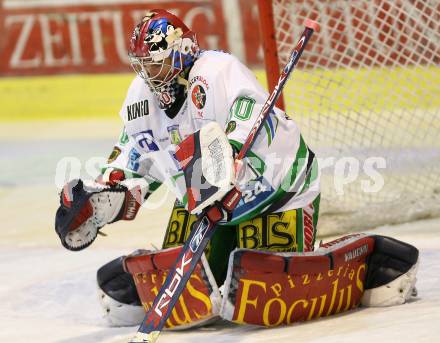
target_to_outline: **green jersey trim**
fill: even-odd
[[[254,209],[240,217],[228,223],[228,225],[235,225],[247,220],[249,220],[266,210],[274,203],[278,202],[287,193],[291,191],[296,191],[298,195],[306,189],[305,187],[306,181],[309,175],[313,174],[311,169],[307,176],[307,166],[310,153],[308,148],[302,136],[300,136],[300,145],[297,151],[295,160],[290,167],[289,171],[283,179],[279,188],[270,196]],[[317,166],[315,157],[310,168]],[[299,186],[296,184],[303,179]],[[315,170],[315,179],[317,174]]]
[[[261,176],[265,171],[266,169],[266,165],[264,161],[257,155],[251,151],[248,151],[246,157],[248,160],[252,168],[258,172]],[[243,144],[237,141],[230,139],[229,138],[229,143],[234,147],[236,151],[240,151],[243,145]]]

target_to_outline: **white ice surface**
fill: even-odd
[[[136,331],[136,327],[126,328],[109,328],[102,318],[95,290],[95,280],[96,270],[111,259],[130,252],[137,248],[149,248],[152,244],[160,246],[164,227],[167,221],[170,202],[170,197],[159,208],[141,211],[135,221],[115,224],[105,230],[110,235],[106,238],[99,237],[90,249],[75,253],[67,251],[61,247],[53,229],[54,214],[58,203],[57,192],[53,179],[57,160],[67,154],[74,157],[80,151],[81,158],[95,154],[104,156],[110,152],[113,139],[103,139],[99,141],[59,142],[38,141],[0,139],[1,146],[13,147],[16,151],[0,150],[0,165],[9,167],[0,176],[0,209],[1,213],[0,242],[0,342],[71,343],[114,343],[125,342]],[[339,315],[288,327],[270,329],[239,326],[226,323],[220,323],[208,328],[179,332],[164,332],[158,342],[207,342],[211,343],[230,342],[248,343],[253,342],[320,342],[324,343],[355,342],[431,342],[440,342],[440,219],[430,219],[409,224],[379,228],[376,232],[388,235],[412,244],[419,248],[421,261],[418,276],[418,297],[405,305],[393,307],[360,309]],[[115,138],[118,130],[110,134]],[[45,158],[43,167],[40,159]]]
[[[107,327],[101,316],[95,290],[95,274],[98,267],[113,258],[127,252],[127,250],[110,248],[94,248],[78,253],[72,253],[56,247],[37,248],[3,247],[1,251],[0,266],[1,273],[0,298],[0,342],[58,342],[63,343],[124,342],[137,328],[113,328]],[[380,232],[406,241],[419,247],[421,260],[417,286],[420,295],[411,302],[397,307],[360,309],[340,315],[289,327],[266,329],[239,326],[223,323],[209,328],[175,333],[165,332],[160,336],[160,342],[192,342],[206,340],[211,343],[220,342],[362,342],[438,342],[440,335],[440,254],[439,220],[428,220],[415,223],[379,229]]]

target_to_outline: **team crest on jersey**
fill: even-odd
[[[135,138],[139,146],[143,149],[148,152],[157,151],[159,150],[159,148],[155,141],[152,130],[146,130],[138,133],[134,135]]]
[[[242,121],[245,121],[250,119],[253,111],[254,106],[256,102],[255,99],[248,97],[238,97],[235,101],[231,109],[233,116],[238,119]]]
[[[204,108],[206,101],[206,93],[204,88],[200,85],[196,85],[193,89],[191,97],[192,97],[192,101],[196,107],[199,110]]]
[[[182,141],[179,130],[179,126],[177,125],[173,125],[168,127],[167,128],[167,129],[169,133],[171,143],[175,145],[179,144]]]

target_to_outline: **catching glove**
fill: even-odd
[[[99,231],[105,224],[111,223],[120,220],[133,220],[143,202],[148,196],[148,183],[143,179],[130,179],[121,181],[116,183],[104,184],[96,182],[90,182],[86,184],[80,179],[71,181],[65,185],[60,195],[60,206],[56,212],[55,225],[55,229],[61,240],[62,245],[66,248],[73,251],[81,250],[91,245],[96,238]]]

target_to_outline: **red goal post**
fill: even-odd
[[[274,25],[274,18],[272,1],[260,0],[258,2],[261,32],[265,66],[269,90],[274,89],[277,83],[277,76],[280,72],[280,68],[276,38],[276,31]],[[281,94],[277,102],[277,106],[282,109],[285,109],[283,95]]]
[[[284,91],[284,101],[277,104],[295,119],[308,143],[320,158],[322,170],[322,216],[320,220],[320,233],[329,234],[370,228],[385,224],[402,222],[440,215],[440,2],[433,0],[360,0],[356,1],[336,0],[321,1],[305,0],[259,0],[258,5],[267,79],[271,90],[274,86],[280,67],[284,62],[305,19],[317,20],[321,27],[321,32],[312,38],[293,80],[289,81]]]

